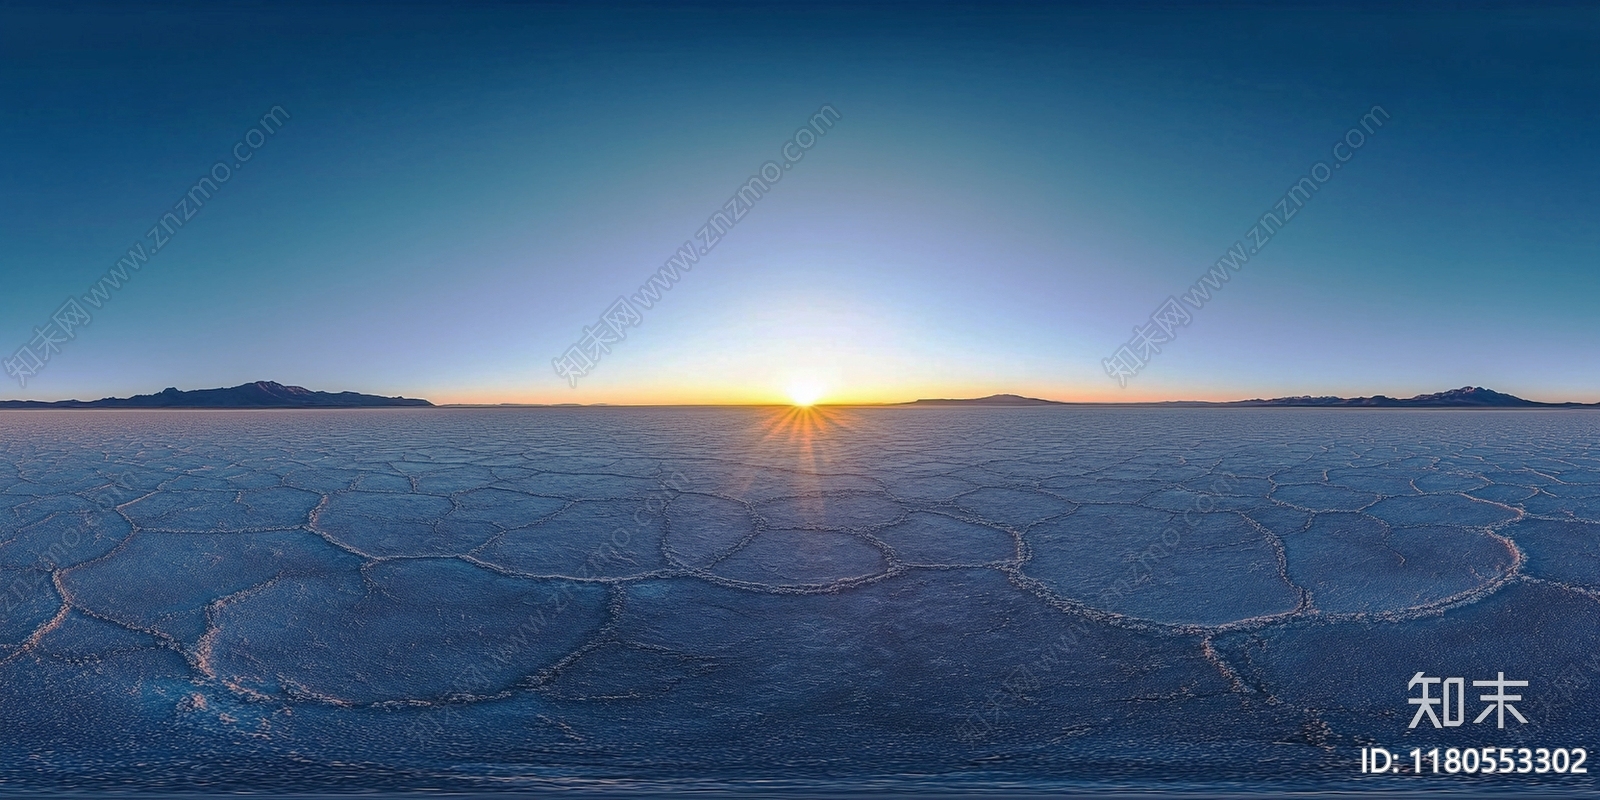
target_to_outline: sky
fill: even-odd
[[[1476,384],[1538,400],[1600,401],[1600,9],[1574,4],[826,3],[749,1],[736,3],[0,4],[0,355],[8,363],[0,398],[57,400],[227,386],[258,380],[456,403],[767,403],[804,395],[842,404],[1010,393],[1073,401],[1220,400],[1306,394],[1407,396]],[[1232,248],[1248,259],[1220,269],[1206,300],[1190,291]],[[684,246],[697,259],[671,281],[657,272]]]

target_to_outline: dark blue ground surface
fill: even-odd
[[[1411,747],[1595,747],[1600,656],[1600,414],[1551,412],[955,408],[826,410],[806,415],[767,409],[416,410],[344,412],[5,412],[0,418],[0,790],[246,791],[679,789],[831,795],[850,790],[1048,790],[1258,792],[1395,789],[1593,792],[1588,775],[1360,775],[1360,747],[1384,745],[1409,766]],[[1468,721],[1457,728],[1409,727],[1408,680],[1417,672],[1466,679]],[[1524,723],[1474,724],[1481,678],[1522,679]]]

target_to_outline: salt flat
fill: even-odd
[[[71,787],[183,790],[470,789],[692,785],[725,789],[773,779],[795,790],[859,787],[1219,787],[1247,791],[1395,786],[1429,778],[1360,776],[1358,748],[1599,746],[1593,700],[1600,658],[1600,415],[1579,411],[1058,408],[893,409],[621,408],[268,412],[0,412],[0,793]],[[1408,680],[1426,675],[1524,679],[1523,724],[1472,723],[1480,704],[1470,687],[1465,725],[1409,728]],[[1542,786],[1592,792],[1587,775],[1472,776],[1470,788]]]

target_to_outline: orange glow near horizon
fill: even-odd
[[[976,398],[996,394],[1014,394],[1046,400],[1086,403],[1133,403],[1181,400],[1200,401],[1228,401],[1260,396],[1270,397],[1285,394],[1268,391],[1244,392],[1222,390],[1177,392],[1157,390],[1139,391],[1132,386],[1123,391],[1113,384],[1106,387],[1046,385],[1030,386],[958,385],[915,384],[902,386],[883,385],[837,388],[815,382],[798,380],[788,384],[767,387],[721,386],[703,383],[682,387],[625,387],[587,389],[581,385],[576,391],[537,392],[507,387],[443,387],[395,392],[410,397],[420,397],[437,404],[516,404],[553,405],[557,404],[763,406],[840,406],[894,404],[929,398]]]

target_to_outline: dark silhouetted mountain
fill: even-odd
[[[999,394],[973,399],[923,399],[908,403],[893,404],[901,406],[1031,406],[1054,405],[1087,406],[1218,407],[1333,407],[1390,408],[1600,408],[1600,403],[1549,403],[1533,401],[1484,388],[1467,386],[1458,389],[1406,398],[1396,398],[1380,395],[1369,397],[1346,398],[1334,396],[1301,396],[1233,401],[1182,401],[1115,403],[1072,403],[1031,398],[1010,394]]]
[[[1012,394],[996,394],[980,398],[966,399],[922,399],[898,405],[935,406],[955,405],[960,406],[1025,406],[1048,405],[1067,405],[1061,402],[1025,397]]]
[[[428,400],[397,397],[383,397],[352,392],[329,393],[265,381],[233,387],[187,391],[169,388],[157,394],[139,395],[127,398],[107,398],[91,401],[72,400],[53,402],[31,401],[0,401],[0,409],[150,409],[173,408],[212,409],[322,408],[413,407],[433,407]]]
[[[1467,387],[1402,399],[1382,395],[1354,398],[1300,396],[1271,399],[1256,399],[1216,404],[1234,406],[1300,406],[1325,407],[1457,408],[1569,408],[1596,407],[1600,404],[1537,402],[1479,387]]]

